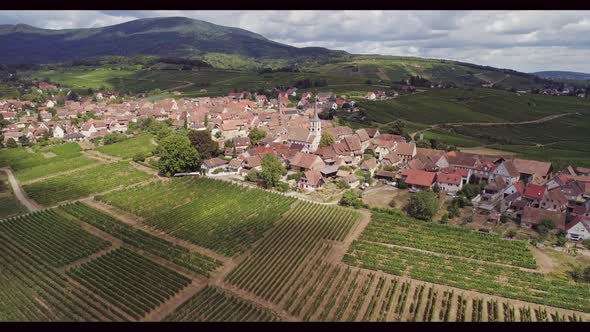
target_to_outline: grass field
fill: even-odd
[[[52,205],[63,201],[81,198],[92,194],[106,191],[121,186],[126,186],[149,179],[151,176],[134,168],[127,162],[116,162],[118,163],[104,164],[91,168],[53,177],[23,186],[23,188],[30,198],[44,205]]]
[[[165,183],[159,182],[107,194],[97,199],[142,217],[145,223],[169,234],[230,256],[248,249],[287,210],[294,199],[256,189],[248,189],[221,181],[204,178],[175,178]]]
[[[143,134],[123,141],[108,145],[101,146],[96,149],[98,151],[112,156],[121,158],[125,159],[129,159],[139,153],[146,155],[151,154],[154,150],[156,146],[152,142],[152,136],[149,134]]]
[[[9,166],[15,171],[15,175],[19,181],[29,181],[63,172],[70,171],[80,167],[92,164],[98,161],[82,156],[80,146],[76,143],[67,143],[67,144],[36,148],[35,150],[23,148],[5,149],[0,149],[0,166]]]

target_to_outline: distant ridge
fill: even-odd
[[[545,79],[574,80],[590,80],[590,73],[586,73],[566,71],[542,71],[540,72],[536,72],[532,74]]]

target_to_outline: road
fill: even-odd
[[[9,181],[13,189],[13,191],[16,197],[21,203],[23,205],[31,212],[36,211],[42,209],[42,206],[30,199],[26,195],[20,186],[13,173],[10,168],[0,168],[7,173]]]

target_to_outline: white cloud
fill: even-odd
[[[266,11],[0,11],[0,24],[13,24],[19,22],[50,29],[106,26],[140,18],[170,16],[183,16],[208,21],[216,24],[242,28],[258,33],[270,39],[300,47],[315,46],[344,50],[352,53],[398,55],[444,58],[527,71],[555,69],[590,72],[587,60],[590,56],[590,11],[335,11]]]

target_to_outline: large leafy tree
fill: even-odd
[[[266,154],[262,160],[262,171],[260,172],[260,176],[264,183],[267,188],[271,188],[277,185],[279,182],[281,174],[285,171],[285,167],[277,157],[271,154]]]
[[[322,133],[320,141],[320,147],[326,147],[335,144],[335,140],[331,133],[327,133],[329,132],[326,132]]]
[[[262,130],[257,128],[253,128],[250,132],[248,136],[250,139],[252,145],[255,145],[262,140],[267,136],[267,133],[266,132]]]
[[[438,210],[438,197],[435,193],[428,191],[422,191],[412,195],[406,208],[409,215],[415,218],[425,220],[431,220],[434,216]]]
[[[204,159],[208,159],[216,155],[217,155],[219,147],[218,148],[218,143],[212,140],[210,132],[208,130],[196,131],[192,130],[188,135],[190,142],[194,148],[198,151],[199,155]]]
[[[197,169],[200,159],[199,153],[195,149],[187,137],[181,134],[173,134],[162,139],[159,144],[158,151],[160,158],[158,165],[160,172],[169,176],[179,172],[194,171]]]

